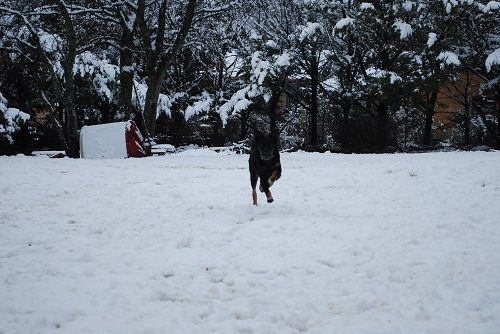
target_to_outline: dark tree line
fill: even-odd
[[[192,143],[218,145],[246,139],[254,128],[274,128],[281,133],[283,144],[316,150],[331,149],[346,151],[384,151],[389,148],[430,147],[445,143],[463,146],[483,144],[500,147],[500,8],[495,2],[483,1],[462,2],[421,0],[417,1],[263,0],[257,1],[187,0],[134,0],[62,1],[2,0],[0,4],[0,137],[2,148],[15,146],[30,138],[43,147],[41,138],[57,138],[57,145],[71,157],[79,157],[78,136],[82,125],[125,120],[140,116],[145,120],[142,131],[153,140],[179,145]],[[48,116],[49,126],[37,124],[41,112]],[[29,122],[21,113],[14,110],[32,115]]]

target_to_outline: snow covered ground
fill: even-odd
[[[283,177],[272,187],[275,202],[269,205],[259,193],[260,206],[252,207],[246,156],[187,151],[183,154],[141,159],[111,160],[78,160],[35,157],[0,157],[0,333],[257,333],[459,333],[500,333],[500,152],[438,153],[407,155],[345,155],[296,153],[282,155]]]

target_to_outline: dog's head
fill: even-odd
[[[262,160],[270,160],[274,157],[277,150],[277,146],[278,138],[277,134],[275,132],[271,132],[268,136],[259,131],[255,131],[255,140],[257,148],[259,155]]]

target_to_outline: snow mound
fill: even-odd
[[[200,149],[189,149],[178,153],[175,155],[188,156],[216,156],[219,154],[218,153],[214,151],[209,149],[202,148]]]

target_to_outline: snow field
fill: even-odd
[[[267,205],[264,194],[259,194],[259,206],[253,208],[246,156],[192,152],[155,158],[112,160],[81,160],[22,157],[0,158],[0,333],[413,333],[499,333],[500,327],[500,154],[479,152],[406,155],[344,155],[295,153],[282,155],[283,177],[271,188],[275,202]]]

